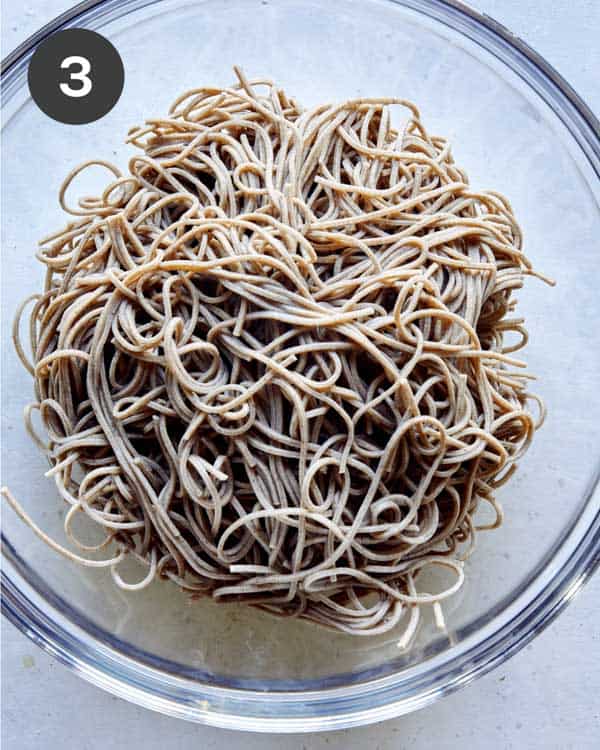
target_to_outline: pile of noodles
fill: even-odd
[[[447,141],[427,134],[414,104],[393,98],[367,98],[305,110],[269,81],[247,81],[240,71],[232,88],[202,88],[182,94],[166,115],[130,132],[129,141],[140,148],[125,174],[104,161],[89,162],[68,175],[60,194],[61,205],[77,218],[42,243],[39,258],[47,268],[45,290],[30,301],[31,362],[18,340],[19,320],[15,321],[16,345],[35,382],[36,401],[26,413],[33,434],[32,410],[38,410],[46,435],[36,438],[47,453],[58,492],[69,505],[65,530],[82,555],[63,549],[32,523],[34,530],[65,555],[84,564],[109,567],[118,586],[136,590],[161,577],[194,594],[255,605],[276,614],[297,616],[356,635],[378,634],[401,623],[401,643],[409,644],[424,605],[432,605],[438,622],[443,624],[440,603],[462,585],[463,563],[479,528],[495,528],[502,520],[494,492],[510,477],[543,415],[541,403],[527,391],[528,377],[512,354],[528,340],[523,320],[515,315],[513,293],[533,271],[522,251],[522,235],[507,199],[496,193],[472,191],[465,173],[454,164]],[[104,165],[115,177],[100,197],[82,199],[74,209],[64,204],[67,186],[89,164]],[[94,548],[79,543],[70,526],[80,513],[106,532],[106,541]],[[117,567],[126,554],[145,566],[140,583],[125,583]],[[390,126],[390,104],[407,108],[409,120],[400,134]],[[444,591],[427,591],[425,571],[446,568]],[[493,520],[478,527],[472,518],[483,500],[493,509]],[[111,549],[108,560],[89,553],[91,549]],[[5,489],[12,507],[25,514]]]

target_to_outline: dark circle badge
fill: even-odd
[[[31,96],[41,110],[54,120],[68,124],[84,124],[92,122],[106,115],[118,101],[124,85],[124,69],[120,55],[111,42],[100,34],[89,30],[76,28],[55,33],[39,45],[31,59],[28,71],[28,80]]]

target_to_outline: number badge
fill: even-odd
[[[38,46],[31,59],[28,72],[28,79],[31,96],[39,108],[54,120],[67,124],[83,124],[93,122],[108,113],[118,101],[124,85],[124,69],[119,53],[109,40],[97,33],[84,29],[68,29],[52,35]]]

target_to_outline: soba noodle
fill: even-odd
[[[394,98],[366,98],[305,110],[269,81],[249,81],[237,70],[239,82],[230,88],[201,88],[181,95],[167,114],[131,131],[128,140],[140,148],[124,175],[108,162],[90,161],[70,173],[60,191],[60,205],[76,217],[66,228],[42,241],[38,257],[47,268],[45,290],[26,302],[15,321],[15,346],[35,381],[36,400],[26,412],[27,425],[51,462],[50,476],[69,507],[64,528],[78,555],[49,540],[5,489],[6,498],[51,545],[80,564],[110,567],[116,585],[137,590],[162,577],[197,595],[247,603],[280,615],[294,615],[359,636],[380,633],[399,625],[404,646],[416,631],[422,606],[433,606],[437,623],[443,623],[439,604],[462,585],[464,563],[478,528],[496,528],[503,517],[494,493],[511,475],[543,418],[542,402],[527,391],[528,376],[512,354],[528,341],[523,319],[515,315],[514,292],[533,271],[522,250],[522,235],[507,199],[495,192],[474,192],[443,138],[428,135],[414,104]],[[115,176],[101,195],[68,207],[65,194],[73,178],[88,165],[103,165]],[[70,527],[80,513],[106,532],[106,541],[94,547],[79,542]],[[423,570],[442,567],[452,574],[452,581],[435,594],[423,590]],[[117,567],[125,555],[134,556],[146,569],[140,583],[125,583]],[[31,362],[19,341],[20,315],[30,302]],[[393,130],[389,109],[395,104],[409,112],[403,132]],[[493,520],[478,526],[473,518],[483,500],[493,509]],[[38,411],[47,437],[34,434],[32,412]],[[111,547],[107,560],[91,553]]]

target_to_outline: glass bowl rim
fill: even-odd
[[[599,465],[587,491],[585,510],[564,535],[558,550],[543,560],[529,576],[527,585],[511,604],[500,603],[482,628],[470,634],[460,643],[406,671],[324,690],[283,690],[275,692],[225,687],[159,671],[133,655],[128,657],[60,613],[60,599],[50,602],[43,594],[44,587],[2,533],[2,556],[11,566],[11,574],[2,569],[2,613],[29,638],[82,677],[116,695],[156,711],[205,724],[240,730],[282,732],[306,732],[358,726],[394,717],[422,707],[482,676],[521,649],[553,620],[600,564],[600,494],[596,491],[600,477]],[[569,84],[534,50],[493,19],[458,0],[384,0],[417,11],[458,31],[491,52],[518,74],[551,106],[578,144],[600,181],[600,122]],[[1,61],[1,79],[4,103],[12,96],[34,49],[53,32],[80,23],[120,16],[164,0],[85,0],[45,25]]]

